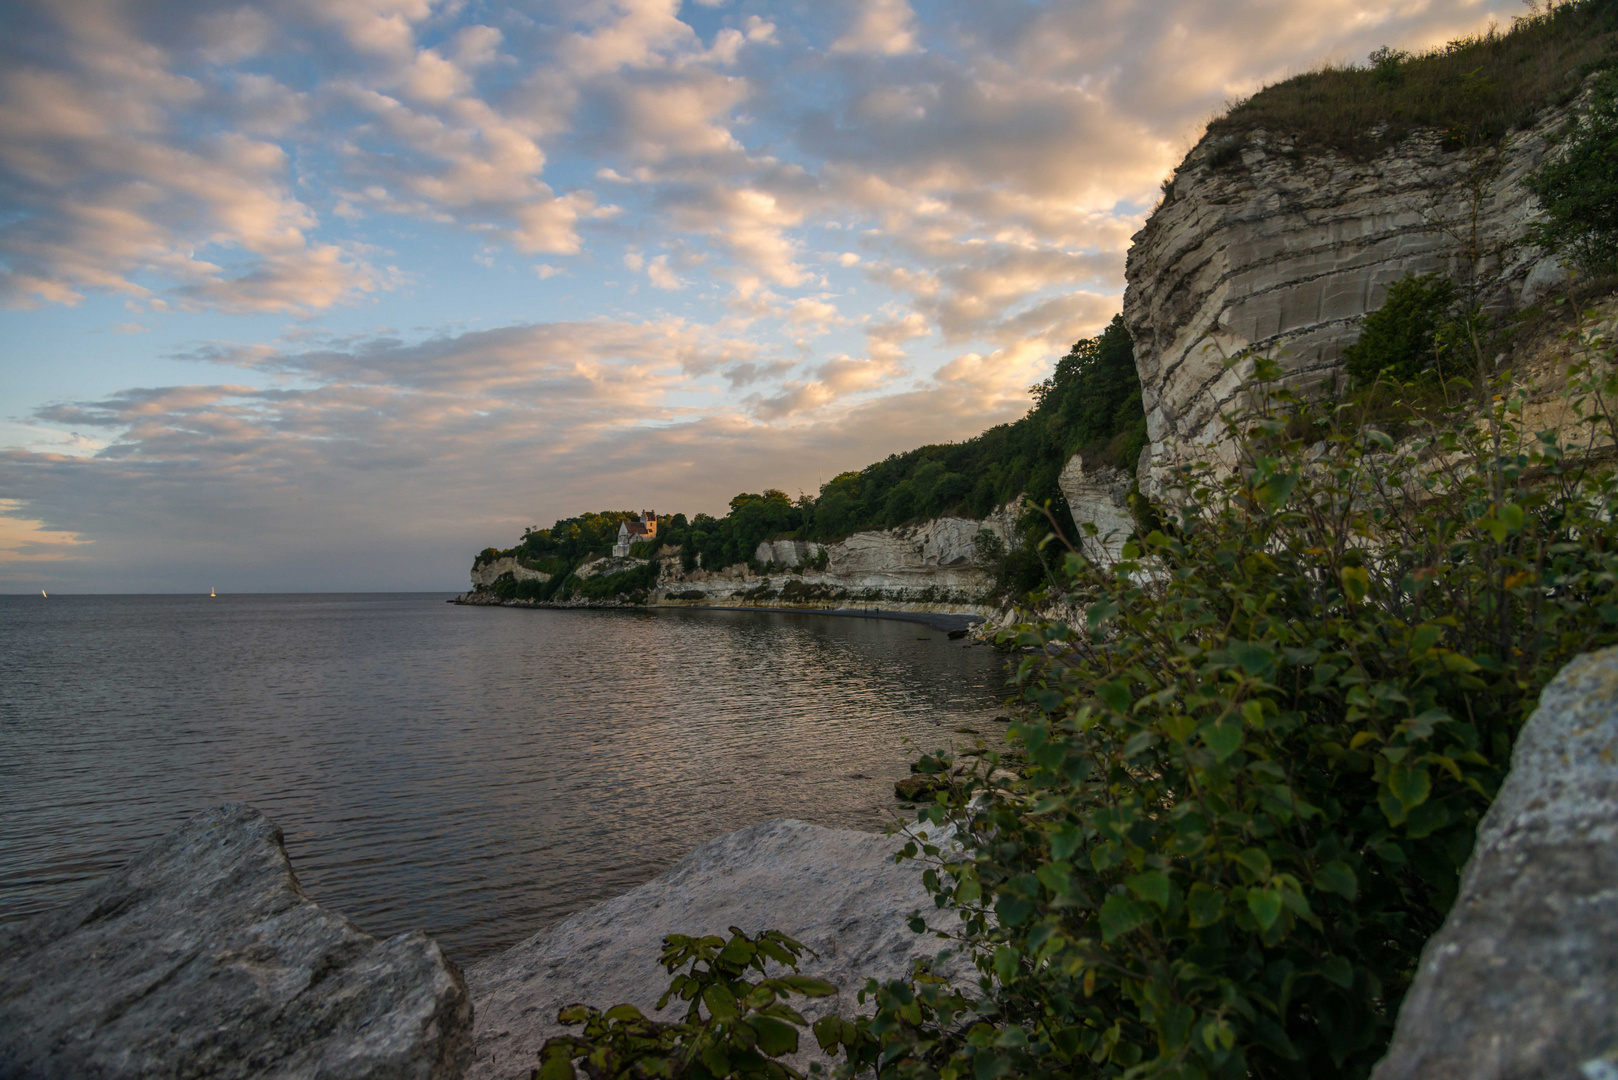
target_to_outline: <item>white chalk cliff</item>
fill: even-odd
[[[1289,138],[1254,131],[1244,136],[1206,136],[1183,161],[1159,206],[1133,240],[1127,259],[1124,317],[1133,338],[1151,440],[1138,475],[1143,493],[1157,495],[1168,467],[1202,458],[1217,461],[1223,432],[1220,414],[1233,406],[1243,370],[1226,368],[1224,360],[1248,348],[1275,357],[1297,385],[1339,385],[1343,352],[1358,336],[1363,316],[1381,306],[1388,285],[1411,273],[1444,272],[1460,283],[1476,282],[1479,298],[1489,310],[1509,311],[1544,300],[1564,278],[1557,264],[1520,240],[1540,211],[1524,180],[1544,157],[1567,109],[1552,109],[1533,128],[1509,134],[1496,152],[1446,149],[1440,132],[1420,131],[1368,161],[1300,147]]]

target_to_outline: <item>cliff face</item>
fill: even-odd
[[[1539,211],[1524,178],[1542,159],[1567,110],[1551,110],[1532,129],[1514,133],[1494,152],[1445,150],[1439,132],[1418,133],[1373,160],[1355,161],[1333,153],[1301,154],[1290,140],[1254,131],[1237,142],[1206,136],[1181,165],[1163,202],[1135,237],[1127,258],[1124,318],[1133,336],[1151,440],[1138,473],[1143,492],[1157,495],[1167,467],[1218,454],[1222,413],[1233,404],[1242,372],[1224,367],[1224,359],[1248,347],[1279,359],[1294,383],[1337,385],[1344,349],[1357,339],[1363,315],[1381,306],[1388,285],[1409,273],[1444,272],[1461,284],[1474,283],[1484,307],[1507,311],[1542,300],[1563,278],[1559,267],[1519,240]]]
[[[648,596],[558,600],[558,606],[620,606],[639,602],[780,607],[835,607],[858,603],[929,610],[975,611],[991,581],[979,561],[976,538],[985,530],[1009,546],[1014,540],[1015,514],[1007,508],[985,520],[944,517],[893,530],[862,532],[832,543],[786,540],[760,543],[753,560],[764,568],[757,573],[747,564],[684,571],[677,550],[660,550],[657,583]],[[511,557],[473,569],[471,579],[474,590],[491,586],[503,573],[510,572],[519,580],[549,580],[548,576],[522,567]],[[646,565],[651,559],[599,558],[581,565],[572,573],[581,580],[623,573]],[[500,603],[492,592],[468,593],[468,602]]]
[[[985,529],[1006,544],[1013,540],[1014,516],[1004,511],[983,521],[948,516],[893,530],[862,532],[829,544],[801,541],[761,542],[753,559],[767,568],[759,574],[740,564],[715,571],[699,569],[681,573],[678,560],[666,560],[658,591],[663,598],[689,602],[730,603],[745,601],[773,606],[832,605],[852,599],[904,604],[942,604],[956,608],[972,607],[991,582],[977,560],[976,538]]]
[[[549,581],[551,575],[522,566],[516,558],[508,556],[480,566],[474,566],[471,572],[471,582],[474,588],[491,586],[506,573],[511,573],[517,581],[533,580],[541,582]]]

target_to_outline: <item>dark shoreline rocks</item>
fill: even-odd
[[[433,941],[417,931],[380,941],[308,899],[295,880],[277,826],[251,807],[230,804],[195,816],[64,907],[0,930],[0,1076],[8,1080],[59,1078],[275,1077],[279,1080],[449,1080],[461,1076],[471,1052],[472,1007],[461,973]]]

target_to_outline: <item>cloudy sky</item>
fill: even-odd
[[[901,449],[968,436],[1026,410],[1026,392],[1075,338],[1096,332],[1119,307],[1125,250],[1172,168],[1226,101],[1323,62],[1355,62],[1379,45],[1426,47],[1522,13],[1521,0],[792,0],[0,0],[0,470],[0,591],[225,591],[461,588],[474,551],[584,509],[722,510],[732,493],[776,485],[792,493]]]

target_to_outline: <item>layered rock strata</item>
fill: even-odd
[[[1388,1054],[1375,1070],[1372,1080],[1526,1080],[1541,1077],[1618,1078],[1618,817],[1618,649],[1607,649],[1572,660],[1542,694],[1539,707],[1518,737],[1508,778],[1482,822],[1453,907],[1439,932],[1425,945],[1416,978],[1405,998]]]
[[[373,1080],[448,1080],[460,1076],[471,1054],[472,1006],[459,970],[420,932],[378,941],[307,898],[292,873],[278,828],[255,809],[229,805],[198,815],[134,857],[128,865],[58,910],[0,931],[0,1076],[13,1080],[71,1077],[140,1078],[196,1077]]]
[[[542,582],[550,581],[551,575],[522,565],[515,557],[508,556],[480,566],[475,565],[471,572],[471,581],[474,588],[493,586],[505,573],[511,573],[516,581],[532,580]]]
[[[1128,252],[1123,314],[1134,340],[1151,444],[1148,466],[1139,473],[1143,492],[1158,496],[1169,467],[1202,458],[1220,459],[1223,431],[1220,413],[1231,410],[1248,366],[1227,368],[1225,361],[1248,349],[1279,359],[1291,380],[1302,385],[1339,385],[1343,350],[1357,338],[1363,315],[1381,306],[1388,285],[1410,273],[1442,272],[1471,290],[1486,307],[1504,311],[1540,301],[1563,279],[1559,266],[1520,241],[1539,212],[1523,181],[1543,158],[1566,110],[1551,110],[1531,129],[1510,134],[1496,151],[1447,150],[1440,132],[1419,132],[1371,160],[1361,162],[1330,152],[1302,152],[1291,139],[1256,130],[1245,136],[1207,136],[1191,151]]]
[[[732,925],[750,933],[773,928],[794,937],[816,954],[802,969],[839,987],[837,996],[793,1003],[810,1021],[833,1011],[849,1017],[861,1010],[855,996],[868,977],[887,979],[908,976],[916,958],[933,958],[946,943],[907,928],[909,914],[924,910],[935,923],[939,918],[917,862],[893,863],[900,838],[824,828],[798,821],[775,820],[727,834],[698,847],[670,871],[628,893],[571,916],[553,928],[467,970],[476,1010],[476,1060],[467,1073],[469,1080],[504,1080],[527,1075],[545,1039],[564,1030],[555,1022],[558,1009],[577,1002],[606,1007],[626,1001],[664,1020],[678,1018],[681,1002],[658,1014],[653,1010],[670,977],[657,962],[663,937],[671,933],[724,935]],[[958,959],[943,968],[957,975],[967,973]],[[802,1046],[813,1046],[813,1037],[805,1032]]]

